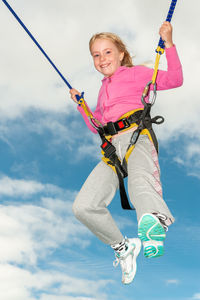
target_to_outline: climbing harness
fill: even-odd
[[[128,113],[123,116],[116,122],[109,122],[103,127],[97,129],[102,141],[102,145],[101,146],[103,155],[102,160],[113,169],[116,173],[118,177],[119,181],[119,187],[121,199],[121,204],[123,209],[132,209],[129,203],[124,184],[124,180],[128,175],[127,167],[128,159],[135,146],[140,134],[148,135],[149,138],[153,143],[158,152],[158,145],[157,141],[156,136],[152,128],[152,123],[160,124],[159,118],[163,117],[158,116],[151,119],[150,114],[150,106],[147,105],[144,109],[139,109]],[[127,130],[137,126],[137,129],[133,133],[131,137],[129,146],[127,148],[125,156],[122,161],[118,157],[116,154],[116,149],[110,141],[113,135],[117,134],[118,132]]]
[[[164,52],[165,47],[164,42],[161,37],[156,50],[156,57],[152,79],[152,80],[147,83],[142,94],[141,101],[144,106],[144,109],[139,109],[129,112],[124,115],[116,122],[109,122],[104,126],[96,119],[94,117],[84,99],[84,93],[80,95],[76,95],[78,105],[82,107],[91,124],[98,132],[102,142],[101,146],[103,155],[103,161],[115,171],[118,177],[122,208],[127,209],[132,209],[129,203],[124,184],[124,178],[128,176],[127,165],[128,158],[135,146],[140,134],[146,134],[153,143],[158,153],[158,143],[151,124],[160,124],[164,122],[164,117],[158,116],[151,118],[150,114],[151,108],[155,102],[156,98],[156,80],[160,57]],[[137,126],[137,128],[133,133],[130,140],[130,143],[123,161],[119,159],[116,153],[116,149],[111,142],[111,137],[121,131],[125,131]],[[2,0],[7,7],[19,23],[52,66],[67,86],[71,89],[73,88],[70,84],[58,69],[50,58],[25,25],[6,0]],[[167,16],[166,21],[170,22],[176,5],[177,0],[172,0]],[[146,98],[149,94],[151,85],[153,85],[153,96],[151,101],[146,102]]]

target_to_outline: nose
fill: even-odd
[[[100,55],[100,62],[103,62],[105,60],[105,56],[103,55],[104,54]]]

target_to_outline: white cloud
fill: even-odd
[[[195,293],[197,294],[194,294],[192,299],[200,299],[200,293]]]
[[[26,196],[26,197],[40,192],[44,190],[44,185],[43,185],[40,183],[33,181],[20,180],[16,179],[12,179],[6,176],[5,176],[0,179],[0,195],[7,196],[17,197],[19,196],[23,197]]]
[[[79,247],[84,247],[89,244],[85,239],[89,232],[79,223],[75,219],[66,209],[62,210],[65,204],[60,201],[57,205],[57,211],[55,212],[47,207],[42,207],[34,205],[6,206],[0,206],[1,222],[0,240],[2,246],[0,249],[0,262],[12,262],[21,263],[29,265],[36,265],[38,260],[44,259],[46,255],[50,255],[53,251],[62,245],[67,243],[70,237],[71,244],[79,244]],[[51,200],[56,202],[56,198]],[[81,237],[85,234],[85,238]],[[60,215],[58,212],[60,209]]]
[[[70,191],[66,191],[59,187],[52,184],[44,184],[40,182],[34,180],[16,179],[3,175],[1,175],[0,178],[0,195],[1,197],[5,196],[14,197],[12,198],[20,197],[24,198],[25,197],[29,197],[39,193],[55,195],[58,197],[64,195],[69,199],[67,200],[72,200],[75,196],[76,192]]]
[[[92,297],[80,297],[64,296],[48,295],[42,295],[40,299],[41,300],[100,300],[103,298],[96,298],[98,297],[92,298],[94,297],[90,298]]]
[[[82,249],[90,244],[90,234],[88,230],[77,221],[72,214],[72,202],[75,192],[64,191],[58,187],[47,184],[42,184],[35,181],[17,180],[7,177],[3,177],[0,184],[6,187],[2,192],[2,196],[8,196],[13,199],[5,204],[0,204],[0,299],[9,300],[35,300],[34,293],[40,293],[42,299],[52,299],[52,297],[63,299],[107,299],[106,295],[100,291],[111,281],[107,280],[86,280],[72,276],[69,266],[64,268],[66,272],[51,270],[53,268],[59,269],[59,263],[63,271],[62,261],[59,262],[59,257],[54,257],[54,251],[63,247],[63,251],[66,251],[66,256],[69,255],[67,246],[70,239],[70,249],[78,247]],[[26,201],[28,197],[32,196],[30,203],[14,201],[13,195],[16,191],[18,197],[23,196]],[[40,268],[40,264],[45,264],[48,270],[43,272]],[[60,199],[56,197],[58,195],[62,196]],[[62,198],[68,195],[68,198],[62,199]]]
[[[174,161],[182,167],[184,167],[184,169],[188,176],[193,176],[199,178],[200,178],[200,142],[198,139],[198,137],[192,140],[186,137],[184,141],[181,144],[181,141],[177,143],[177,147],[174,151]],[[178,144],[179,145],[181,146],[179,148]]]
[[[199,157],[200,155],[200,144],[198,143],[193,143],[189,144],[186,150],[186,154],[188,158],[188,159],[192,159],[197,156]]]
[[[180,280],[178,279],[168,279],[167,281],[166,279],[166,284],[169,285],[176,285],[180,284]]]
[[[89,241],[87,238],[89,231],[78,222],[72,214],[72,201],[75,196],[76,192],[65,191],[60,188],[53,185],[44,184],[34,181],[18,180],[7,177],[3,177],[0,181],[0,193],[2,197],[8,196],[12,197],[12,204],[0,205],[0,242],[2,246],[0,248],[0,260],[2,263],[13,262],[30,265],[36,265],[38,260],[44,258],[47,253],[51,253],[55,249],[64,244],[70,238],[72,244],[79,244],[79,247],[84,247],[88,245]],[[32,196],[30,204],[13,202],[16,197],[22,197],[26,200]],[[62,196],[65,200],[57,198],[57,196]],[[32,204],[34,200],[38,204]],[[85,238],[81,237],[85,234]]]
[[[0,297],[1,299],[10,300],[35,300],[31,295],[30,290],[29,290],[31,286],[31,276],[30,272],[11,265],[5,264],[1,264],[0,267]]]
[[[93,300],[107,299],[106,295],[100,291],[105,288],[109,284],[113,282],[109,280],[89,280],[76,278],[67,274],[67,271],[64,273],[53,271],[43,271],[37,270],[32,272],[27,270],[24,270],[16,266],[5,264],[0,266],[0,298],[6,300],[37,300],[34,296],[34,291],[41,291],[41,295],[40,300],[49,300],[53,299],[60,300],[67,300],[71,299],[76,300],[89,300],[89,299]],[[75,296],[68,296],[73,295]]]

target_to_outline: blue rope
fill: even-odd
[[[39,49],[44,55],[49,62],[53,67],[55,70],[59,75],[68,87],[70,89],[72,89],[72,87],[66,79],[57,68],[55,65],[43,49],[31,33],[27,28],[25,25],[17,15],[13,9],[11,7],[6,0],[2,0],[7,7],[20,24]]]
[[[172,17],[174,12],[177,1],[178,0],[172,0],[167,16],[166,21],[171,22]],[[163,49],[165,48],[164,42],[161,37],[158,44],[159,47]]]

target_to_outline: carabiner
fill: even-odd
[[[146,102],[145,99],[148,96],[151,84],[152,84],[152,81],[149,81],[145,87],[141,98],[141,102],[142,102],[144,106],[148,103],[150,103],[152,106],[155,102],[156,98],[157,95],[156,90],[156,83],[153,84],[153,96],[151,101]]]

